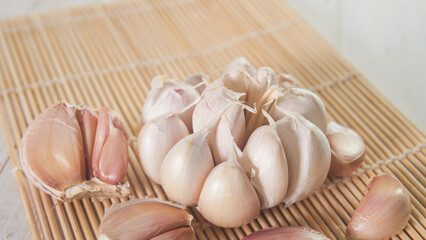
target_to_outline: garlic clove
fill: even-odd
[[[258,69],[258,70],[255,77],[249,83],[247,95],[247,102],[249,106],[254,106],[255,103],[259,103],[260,99],[265,92],[273,85],[277,85],[278,83],[278,79],[277,75],[271,68],[267,67],[262,67]]]
[[[270,208],[277,205],[283,201],[287,191],[288,181],[288,171],[287,162],[283,148],[275,126],[271,125],[272,126],[262,126],[255,130],[250,137],[244,149],[244,160],[248,162],[251,165],[254,172],[251,181],[257,191],[262,209]]]
[[[332,156],[331,165],[330,169],[329,174],[333,176],[345,176],[351,173],[357,169],[360,165],[364,158],[365,154],[365,144],[361,136],[356,132],[350,128],[340,125],[335,122],[329,122],[326,135],[330,145]]]
[[[33,121],[25,132],[21,142],[20,157],[22,166],[27,176],[36,186],[54,197],[59,199],[63,197],[65,191],[68,187],[79,184],[86,180],[86,166],[84,156],[84,152],[83,139],[78,121],[76,117],[76,111],[75,107],[63,102],[61,102],[50,107],[44,111]]]
[[[297,240],[301,239],[308,240],[330,240],[321,233],[314,230],[308,227],[280,227],[278,228],[273,228],[261,230],[253,233],[243,238],[243,240],[282,240],[280,239]]]
[[[302,88],[302,84],[296,79],[291,75],[287,74],[279,74],[278,79],[278,85],[284,89],[286,90],[292,88]]]
[[[230,159],[216,166],[209,174],[205,182],[201,192],[198,205],[198,209],[204,218],[210,222],[220,227],[238,227],[254,219],[260,213],[260,203],[256,192],[245,172],[237,163],[234,159]]]
[[[229,64],[225,67],[222,77],[223,85],[234,92],[245,93],[247,92],[249,86],[249,82],[255,77],[256,73],[256,68],[246,59],[242,57],[235,59]]]
[[[128,157],[127,146],[127,139],[124,127],[114,112],[106,108],[101,108],[99,111],[99,115],[93,153],[92,156],[92,164],[93,176],[108,184],[117,184],[124,178],[127,170],[127,161]]]
[[[209,173],[214,168],[214,162],[212,154],[207,141],[208,131],[201,131],[187,136],[182,139],[173,146],[166,156],[161,166],[160,173],[160,182],[168,197],[173,200],[181,204],[189,206],[193,206],[197,204],[203,184]]]
[[[190,133],[188,129],[181,119],[175,115],[163,118],[155,119],[145,124],[141,130],[138,137],[138,150],[141,162],[145,173],[155,182],[160,184],[160,173],[161,165],[166,155],[175,144]]]
[[[229,90],[224,87],[215,87],[217,88],[206,89],[201,97],[200,102],[196,105],[192,116],[192,120],[193,128],[194,132],[198,132],[207,126],[218,117],[222,115],[227,108],[231,105],[239,101],[240,97],[245,94],[239,94]]]
[[[201,73],[197,73],[199,74],[195,74],[188,76],[184,81],[192,86],[196,87],[196,89],[200,95],[201,95],[209,84],[209,77],[207,74]]]
[[[305,89],[297,88],[291,88],[283,95],[279,97],[271,107],[268,113],[272,116],[276,122],[286,114],[281,111],[282,109],[286,110],[299,113],[305,118],[310,121],[318,127],[324,132],[326,132],[327,126],[327,119],[326,110],[324,105],[322,101],[317,95],[312,92]]]
[[[320,129],[297,112],[292,112],[283,110],[284,114],[280,120],[276,122],[278,134],[281,140],[288,163],[289,183],[286,195],[284,200],[287,206],[306,197],[315,190],[319,188],[326,178],[330,167],[331,155],[329,144],[325,135]]]
[[[142,120],[144,123],[166,114],[173,113],[188,106],[198,98],[199,94],[194,87],[186,83],[177,81],[170,79],[165,76],[158,76],[151,81],[152,88],[145,101],[142,111]],[[178,115],[184,122],[191,131],[192,129],[192,115],[194,108],[191,108]]]
[[[81,129],[83,139],[85,156],[86,162],[86,169],[87,177],[90,178],[92,177],[92,156],[97,127],[98,119],[97,113],[92,109],[85,107],[83,107],[75,112]]]
[[[190,227],[181,227],[167,232],[157,236],[151,239],[152,240],[195,240],[195,237],[193,229]]]
[[[346,229],[346,239],[387,239],[402,231],[409,221],[411,211],[410,196],[408,192],[402,184],[396,179],[390,175],[382,174],[384,175],[374,176],[368,185],[368,191],[356,209]]]
[[[209,140],[209,144],[214,158],[215,166],[229,158],[229,154],[233,154],[235,150],[234,149],[234,141],[240,149],[242,148],[245,134],[245,118],[243,106],[239,104],[234,104],[228,108],[220,119]]]
[[[156,237],[163,239],[161,236],[177,236],[169,239],[179,239],[179,236],[192,236],[188,232],[193,231],[191,227],[192,216],[185,211],[184,207],[157,199],[139,199],[119,204],[113,204],[112,207],[108,208],[97,231],[97,235],[98,239],[116,239],[137,240],[152,239]]]

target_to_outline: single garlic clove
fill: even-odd
[[[233,91],[241,93],[247,93],[250,82],[255,77],[256,73],[256,69],[246,58],[240,57],[233,60],[230,64],[225,67],[222,78],[223,84],[224,86]]]
[[[165,76],[158,76],[151,81],[152,88],[145,101],[142,111],[142,120],[144,123],[166,114],[173,113],[188,106],[198,98],[199,94],[194,87],[186,83],[169,79]],[[192,129],[192,115],[194,108],[191,108],[178,115],[184,122],[191,131]]]
[[[175,115],[163,118],[155,119],[145,124],[141,130],[138,137],[138,150],[141,162],[145,173],[154,181],[160,185],[160,173],[161,165],[166,155],[175,144],[190,133],[188,129],[181,119]]]
[[[409,221],[411,211],[410,196],[408,192],[402,184],[395,178],[389,175],[383,174],[372,178],[368,186],[368,191],[356,209],[346,229],[346,239],[363,239],[367,240],[380,239],[386,239],[402,231]]]
[[[260,213],[260,203],[256,192],[245,172],[236,162],[235,159],[229,159],[215,167],[208,176],[202,189],[198,205],[198,209],[205,219],[214,224],[220,227],[238,227],[254,219]]]
[[[326,132],[327,126],[327,119],[326,110],[324,105],[322,101],[317,95],[312,92],[305,89],[297,88],[291,88],[285,94],[278,98],[272,106],[268,113],[272,116],[276,122],[286,114],[281,111],[282,109],[294,112],[298,112],[305,118],[310,121],[318,127],[324,132]]]
[[[229,106],[238,102],[240,98],[243,94],[239,94],[229,90],[224,87],[218,87],[216,88],[206,89],[204,93],[201,97],[200,101],[195,107],[192,117],[193,130],[196,132],[200,131],[207,126],[218,117],[222,115]]]
[[[255,103],[259,103],[260,100],[263,95],[267,90],[269,88],[273,85],[277,85],[278,83],[278,78],[276,74],[271,68],[267,67],[262,67],[258,69],[258,70],[255,77],[254,76],[253,81],[250,81],[249,84],[247,95],[247,102],[249,106],[254,106]]]
[[[212,154],[207,141],[208,133],[207,131],[202,131],[187,136],[182,139],[173,146],[166,156],[161,166],[160,173],[161,184],[167,195],[171,199],[181,204],[189,206],[193,206],[197,204],[203,184],[209,173],[214,168],[214,162]]]
[[[194,234],[191,226],[192,216],[185,211],[184,207],[157,199],[140,199],[118,204],[113,204],[112,207],[108,208],[97,231],[97,235],[98,239],[131,240],[160,239],[166,239],[164,236],[170,236],[167,239],[194,239]],[[182,238],[187,235],[189,238]]]
[[[251,181],[257,191],[260,201],[262,209],[270,208],[277,205],[283,201],[287,191],[288,181],[288,171],[287,162],[283,148],[276,129],[274,125],[270,126],[261,126],[254,131],[250,137],[244,149],[244,160],[248,162],[252,167],[254,174],[251,178]]]
[[[200,95],[201,95],[209,84],[209,76],[203,73],[197,73],[199,74],[195,74],[188,76],[184,81],[192,86],[196,87],[196,89]]]
[[[291,75],[287,74],[279,74],[278,79],[278,85],[284,89],[286,90],[292,88],[302,88],[302,84],[296,79]]]
[[[77,119],[79,123],[82,133],[86,163],[86,169],[87,177],[90,178],[92,177],[92,156],[97,127],[98,119],[97,113],[92,109],[85,107],[80,108],[76,112]]]
[[[128,157],[127,146],[127,139],[124,127],[114,112],[106,108],[101,108],[99,111],[99,115],[92,159],[92,164],[93,176],[108,184],[117,184],[124,178],[127,170],[127,161]]]
[[[306,240],[330,240],[321,233],[314,230],[308,227],[280,227],[278,228],[273,228],[261,230],[253,233],[243,238],[243,240],[279,240],[284,239],[293,240],[297,240],[301,239]]]
[[[86,167],[84,153],[83,139],[78,121],[76,117],[76,111],[75,107],[63,102],[61,102],[50,107],[44,111],[33,121],[25,132],[21,142],[20,156],[21,164],[26,175],[36,186],[56,198],[61,199],[66,189],[71,186],[79,184],[86,180]]]
[[[289,183],[287,193],[284,200],[287,206],[306,197],[315,190],[319,188],[326,178],[330,167],[331,155],[329,144],[325,135],[320,129],[298,113],[283,110],[284,115],[280,120],[276,122],[278,134],[281,140],[288,163],[289,179]]]
[[[333,176],[345,176],[351,173],[357,169],[360,165],[364,158],[365,154],[365,144],[361,136],[356,132],[350,128],[340,125],[335,122],[329,122],[326,134],[328,141],[329,141],[332,155],[331,165],[330,169],[329,174]]]
[[[215,164],[217,165],[229,158],[229,154],[234,154],[234,140],[239,148],[242,148],[245,134],[245,118],[243,106],[239,104],[235,104],[228,108],[220,119],[214,131],[209,140],[209,144],[214,158]]]

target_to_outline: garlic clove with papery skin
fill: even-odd
[[[194,233],[191,226],[192,216],[184,210],[183,206],[167,202],[157,199],[139,199],[119,204],[113,204],[111,208],[106,209],[106,212],[97,231],[97,238],[101,240],[104,239],[125,240],[166,239],[195,239]]]
[[[402,231],[409,221],[411,211],[410,196],[408,192],[402,184],[398,180],[391,176],[384,173],[383,175],[375,176],[371,179],[368,185],[368,191],[357,207],[346,229],[346,239],[362,239],[366,240],[381,239],[387,239]]]
[[[240,57],[235,59],[229,64],[225,68],[221,80],[224,86],[231,90],[235,92],[242,93],[247,93],[250,83],[256,75],[256,69],[246,58]]]
[[[317,95],[310,91],[305,89],[297,88],[291,88],[281,96],[277,98],[273,105],[271,107],[268,112],[273,118],[276,121],[283,117],[284,113],[280,110],[284,109],[289,111],[296,112],[300,113],[303,117],[310,121],[318,127],[325,133],[327,129],[327,116],[325,107],[321,99]]]
[[[361,136],[356,132],[350,128],[340,125],[335,122],[329,122],[326,134],[328,141],[329,141],[332,155],[332,159],[329,174],[333,176],[345,176],[351,173],[357,169],[360,165],[364,158],[365,154],[365,144]]]
[[[289,183],[286,195],[284,200],[287,206],[306,197],[311,193],[320,187],[326,178],[330,167],[331,155],[329,144],[325,135],[320,129],[297,112],[292,112],[283,110],[284,114],[280,120],[276,122],[278,134],[281,140],[288,163]]]
[[[94,143],[92,158],[92,164],[93,176],[108,184],[118,184],[125,176],[127,169],[128,152],[127,151],[127,138],[124,127],[120,120],[114,112],[106,108],[101,108],[99,111],[99,115],[95,140]]]
[[[180,109],[182,109],[189,105],[199,97],[199,93],[194,87],[187,83],[183,82],[178,82],[163,75],[154,78],[151,82],[152,89],[149,92],[142,108],[142,120],[144,123],[159,117],[163,115],[173,113]],[[194,108],[193,108],[181,113],[179,116],[191,131],[192,129],[192,115]]]
[[[209,84],[209,77],[207,74],[201,73],[197,73],[199,74],[193,74],[189,76],[185,79],[185,82],[195,87],[199,94],[201,95]]]
[[[278,83],[278,79],[277,75],[271,68],[267,67],[262,67],[258,69],[256,74],[252,81],[249,82],[249,85],[247,93],[247,102],[249,106],[254,106],[255,103],[259,103],[260,99],[265,92],[273,85],[277,85]]]
[[[190,133],[188,129],[181,119],[175,115],[171,116],[152,120],[152,121],[145,123],[140,132],[138,138],[138,153],[145,173],[156,183],[160,184],[160,171],[162,163],[167,154],[175,144]]]
[[[92,178],[92,156],[95,139],[97,127],[98,119],[98,115],[95,111],[91,109],[86,107],[82,107],[82,108],[76,111],[76,116],[80,126],[82,134],[83,139],[85,156],[86,162],[86,173],[88,178]]]
[[[271,118],[270,120],[270,125],[257,128],[251,135],[243,151],[244,157],[244,161],[248,162],[251,167],[253,172],[251,177],[251,181],[257,192],[259,197],[262,209],[270,208],[277,205],[283,201],[288,188],[288,170],[286,157],[282,145],[281,141],[278,135],[275,123]]]
[[[314,230],[308,227],[295,227],[283,227],[266,229],[255,232],[243,238],[243,240],[279,240],[283,239],[290,240],[297,240],[301,239],[306,240],[330,240],[321,233]]]

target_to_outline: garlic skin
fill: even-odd
[[[212,154],[208,144],[208,130],[188,135],[175,144],[168,153],[165,158],[161,166],[160,173],[160,182],[168,197],[173,200],[181,204],[188,206],[193,206],[197,204],[204,182],[210,172],[214,166],[214,162]]]
[[[308,240],[330,240],[321,233],[314,230],[308,227],[280,227],[278,228],[271,228],[258,231],[251,234],[243,238],[243,240],[279,240],[283,239],[290,240],[297,240],[301,239]]]
[[[57,198],[61,198],[68,187],[79,184],[86,180],[86,167],[84,154],[83,139],[77,119],[75,116],[75,108],[62,101],[42,112],[30,125],[22,138],[20,154],[21,164],[28,178],[39,188],[51,195]]]
[[[127,138],[124,127],[117,116],[117,114],[106,108],[101,108],[99,111],[99,116],[93,150],[92,159],[93,176],[98,178],[102,181],[109,184],[117,184],[124,178],[127,170],[127,161],[128,157],[127,146]]]
[[[142,109],[142,121],[145,123],[163,115],[172,113],[189,105],[199,97],[198,91],[188,84],[183,82],[179,82],[162,75],[154,78],[151,82],[151,89],[148,94]],[[179,115],[179,116],[189,129],[192,130],[192,115],[194,108],[191,108]]]
[[[179,141],[186,136],[190,134],[189,130],[181,119],[175,115],[173,115],[168,117],[155,119],[149,122],[145,123],[140,132],[138,138],[138,152],[144,171],[148,176],[151,179],[158,184],[160,184],[160,171],[163,160],[172,147]]]
[[[257,192],[259,197],[262,209],[270,208],[279,204],[284,200],[288,185],[288,173],[287,160],[279,136],[278,136],[275,124],[274,123],[269,126],[261,126],[254,131],[250,137],[244,149],[244,160],[250,164],[254,172],[251,181]]]
[[[317,95],[310,91],[305,89],[297,88],[291,88],[281,96],[277,99],[268,112],[273,118],[276,122],[277,121],[282,118],[284,114],[281,110],[283,109],[286,110],[299,113],[305,118],[310,121],[318,127],[325,133],[327,129],[327,119],[326,110],[324,105],[322,101]]]
[[[198,90],[199,95],[201,95],[209,84],[209,77],[207,74],[201,73],[197,73],[199,74],[193,74],[188,76],[184,81],[192,86],[196,87],[197,92]]]
[[[363,239],[367,240],[380,239],[387,239],[402,231],[409,221],[411,210],[410,195],[403,185],[395,178],[384,173],[383,175],[375,176],[371,179],[368,185],[368,191],[356,209],[346,229],[346,239]]]
[[[157,199],[139,199],[119,204],[114,204],[106,210],[105,214],[97,231],[97,239],[131,240],[160,239],[195,239],[194,233],[191,226],[192,216],[185,211],[183,206],[173,204]]]
[[[354,171],[359,167],[363,160],[365,155],[365,144],[361,136],[356,132],[350,128],[340,125],[335,122],[329,122],[326,134],[328,141],[329,141],[332,155],[332,159],[329,174],[332,176],[344,176],[348,175]]]
[[[276,122],[278,134],[281,140],[288,163],[289,183],[287,193],[284,199],[286,207],[306,197],[311,193],[320,187],[326,178],[330,167],[331,155],[329,144],[325,135],[319,128],[299,114],[283,110],[284,115],[280,120]]]
[[[260,210],[260,203],[256,192],[247,176],[243,170],[233,159],[230,159],[218,165],[211,171],[206,180],[202,189],[198,205],[198,209],[204,218],[210,222],[220,227],[238,227],[249,222],[259,214]]]

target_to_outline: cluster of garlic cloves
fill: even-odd
[[[20,156],[21,164],[26,175],[37,187],[59,200],[70,200],[78,198],[91,197],[103,198],[110,197],[127,196],[130,192],[127,183],[121,184],[127,170],[127,139],[124,127],[114,112],[106,108],[102,108],[98,110],[73,105],[61,102],[43,111],[30,125],[24,134],[21,143]]]
[[[191,226],[192,216],[184,210],[183,206],[163,201],[159,199],[138,199],[127,202],[113,205],[107,209],[96,234],[99,240],[143,240],[154,239],[158,240],[162,239],[167,240],[190,240],[195,238],[194,232]]]
[[[262,209],[270,208],[284,202],[288,206],[306,197],[320,187],[325,180],[329,171],[331,159],[330,145],[325,134],[327,127],[327,116],[325,107],[320,98],[312,92],[301,88],[300,84],[291,76],[277,73],[269,67],[256,68],[244,58],[237,58],[228,65],[221,76],[213,81],[203,74],[192,75],[182,82],[172,81],[165,77],[158,77],[154,79],[153,93],[148,94],[149,99],[143,109],[162,109],[162,115],[158,115],[145,122],[138,139],[140,159],[147,175],[155,182],[161,184],[169,199],[188,206],[196,206],[204,217],[213,224],[223,227],[237,227],[247,223],[256,217]],[[179,87],[179,96],[193,96],[174,98],[178,103],[171,104],[168,94],[175,96]],[[180,116],[187,116],[192,115],[191,125]],[[173,83],[173,87],[164,87]],[[143,115],[150,112],[143,110]],[[183,103],[182,99],[189,100]]]

